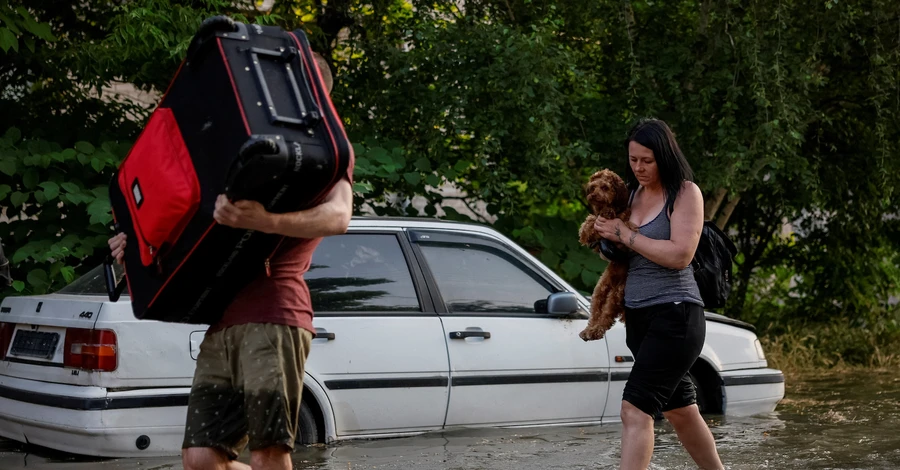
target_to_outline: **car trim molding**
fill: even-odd
[[[571,383],[578,382],[606,382],[610,379],[608,373],[602,372],[592,372],[588,373],[564,373],[542,374],[497,375],[470,376],[458,377],[452,378],[452,386],[504,385],[523,384]]]
[[[0,397],[21,402],[58,408],[86,411],[93,411],[157,407],[168,407],[187,406],[189,394],[179,394],[121,397],[99,397],[91,398],[54,395],[0,386]]]
[[[723,385],[727,386],[750,385],[781,383],[785,381],[783,373],[771,373],[769,374],[750,375],[732,376],[724,376],[722,379]]]
[[[610,375],[610,381],[627,381],[630,375],[630,371],[621,371],[619,372],[611,372]]]
[[[324,381],[324,386],[330,390],[380,389],[381,388],[412,388],[445,387],[448,385],[448,377],[436,377],[405,378],[387,379],[348,379],[328,380]]]

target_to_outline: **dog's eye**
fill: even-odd
[[[603,185],[601,188],[601,190],[606,191],[610,188],[606,185]]]

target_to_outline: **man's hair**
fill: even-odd
[[[333,78],[330,67],[327,61],[319,54],[313,51],[313,55],[315,59],[319,69],[321,71],[321,75],[328,92],[330,94],[333,87]]]

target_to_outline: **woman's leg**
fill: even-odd
[[[718,455],[713,435],[699,412],[697,405],[690,405],[662,413],[674,427],[679,439],[692,458],[701,470],[723,470],[723,465]]]
[[[620,470],[646,470],[649,465],[652,456],[654,443],[654,422],[652,417],[627,401],[622,400],[621,417],[623,425]]]

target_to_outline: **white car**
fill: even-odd
[[[347,234],[326,238],[316,251],[306,279],[312,293],[317,334],[307,363],[302,404],[300,444],[359,438],[391,437],[470,426],[586,425],[618,422],[622,392],[634,358],[625,343],[625,328],[620,322],[600,341],[583,342],[577,335],[586,326],[589,301],[515,243],[489,227],[473,224],[402,218],[354,218]],[[76,454],[113,457],[179,455],[189,389],[205,326],[136,320],[126,296],[114,303],[107,298],[102,267],[98,268],[51,295],[5,298],[0,315],[0,436]],[[773,411],[785,392],[782,372],[769,368],[752,326],[712,314],[708,315],[706,344],[691,372],[698,387],[702,412],[747,415]]]

